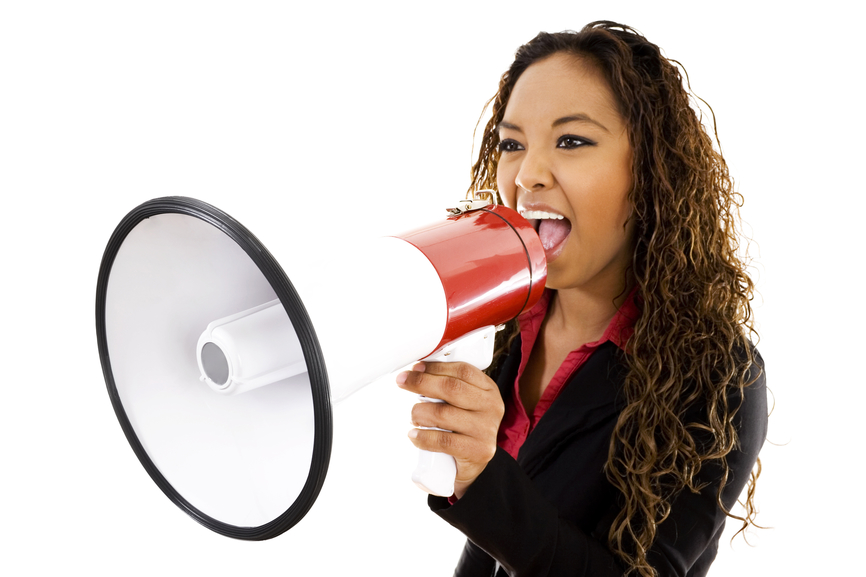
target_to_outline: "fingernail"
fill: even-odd
[[[408,437],[413,439],[418,437],[418,430],[414,428],[408,432]]]
[[[417,372],[425,372],[426,366],[425,362],[420,362],[413,366],[413,370]]]
[[[405,371],[398,374],[395,379],[396,383],[399,385],[405,384],[406,381],[408,376],[408,371]]]

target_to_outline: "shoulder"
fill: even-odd
[[[729,407],[737,412],[734,415],[734,423],[738,433],[738,451],[753,464],[767,436],[768,420],[767,375],[764,361],[756,347],[749,343],[750,353],[745,361],[749,363],[745,377],[745,385],[741,390],[739,386],[731,385],[729,395]]]
[[[711,477],[726,477],[725,486],[721,498],[726,508],[730,510],[736,502],[748,481],[767,436],[768,424],[767,377],[764,360],[754,345],[748,342],[748,354],[745,347],[740,347],[737,357],[741,362],[742,387],[739,379],[727,385],[728,414],[736,432],[736,442],[733,449],[725,457],[727,472],[723,473],[718,464],[708,465],[707,470]]]
[[[704,389],[703,395],[693,405],[686,407],[685,419],[694,418],[702,422],[706,421],[706,414],[710,400],[714,402],[725,400],[727,405],[725,412],[738,430],[747,429],[750,434],[757,432],[766,434],[767,412],[767,376],[764,360],[757,348],[750,342],[736,346],[730,354],[734,361],[732,365],[727,365],[723,374],[716,375],[712,389]],[[724,397],[720,396],[719,387],[724,387]]]

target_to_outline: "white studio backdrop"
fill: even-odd
[[[100,258],[113,228],[130,209],[155,196],[184,195],[210,202],[244,223],[286,264],[298,255],[328,255],[353,242],[435,220],[465,192],[475,122],[517,47],[541,30],[558,31],[603,18],[631,24],[687,67],[693,89],[714,108],[724,152],[743,195],[760,296],[754,303],[775,406],[759,489],[760,523],[773,527],[729,544],[725,536],[712,574],[856,573],[864,505],[858,497],[859,433],[866,381],[859,367],[864,316],[859,301],[863,199],[863,78],[852,10],[832,0],[801,9],[750,2],[727,3],[716,12],[692,2],[622,2],[599,8],[572,2],[528,3],[507,1],[473,3],[327,2],[298,5],[280,2],[5,2],[0,5],[0,190],[3,200],[2,362],[6,393],[0,407],[2,448],[0,574],[42,575],[81,571],[91,574],[333,575],[357,571],[379,575],[450,575],[463,537],[428,511],[423,494],[409,481],[416,453],[406,437],[413,398],[384,377],[335,408],[335,443],[328,477],[316,505],[296,527],[270,542],[236,542],[200,527],[166,499],[147,476],[124,439],[105,390],[95,341],[94,294]],[[328,287],[336,299],[351,298],[353,284],[376,280],[347,278],[343,286]],[[377,344],[364,340],[364,327],[346,326],[373,355]]]

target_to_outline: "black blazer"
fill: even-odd
[[[454,574],[458,577],[493,576],[622,576],[623,569],[607,546],[607,533],[620,507],[617,490],[608,482],[604,472],[612,431],[623,406],[621,392],[626,371],[625,354],[612,342],[602,344],[572,378],[529,435],[516,461],[501,448],[461,499],[451,507],[447,499],[430,496],[428,503],[433,511],[469,537]],[[704,576],[713,560],[726,517],[715,502],[722,467],[705,465],[698,476],[710,484],[697,495],[685,490],[674,499],[670,516],[660,526],[647,558],[660,575]],[[767,404],[764,372],[745,392],[745,398],[735,418],[741,446],[727,458],[731,473],[721,498],[728,510],[734,506],[748,479],[767,433]],[[520,359],[519,337],[501,364],[497,381],[506,403],[511,402],[514,382]],[[730,399],[732,406],[740,405],[739,394],[735,392]]]

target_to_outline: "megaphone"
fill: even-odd
[[[515,211],[478,199],[461,202],[446,218],[406,233],[380,238],[323,260],[320,268],[285,271],[257,238],[230,215],[202,201],[181,197],[156,198],[135,208],[118,224],[105,249],[97,282],[96,319],[99,353],[111,402],[128,441],[149,475],[172,502],[210,530],[237,539],[264,540],[285,532],[303,518],[317,498],[328,469],[332,439],[332,406],[377,378],[424,358],[490,363],[494,328],[533,306],[541,296],[547,276],[544,250],[534,228]],[[414,478],[421,485],[429,484],[423,471]]]

